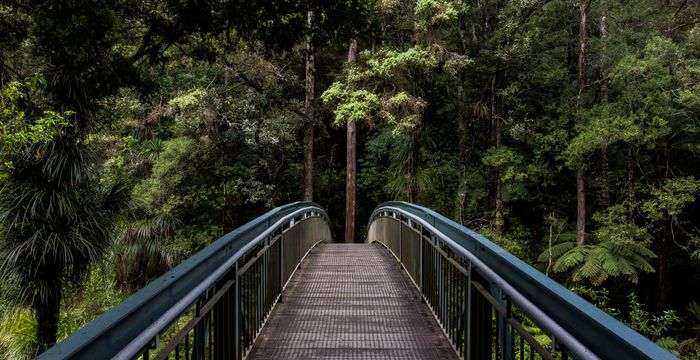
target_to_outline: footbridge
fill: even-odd
[[[404,202],[391,202],[380,205],[370,218],[365,244],[333,244],[327,213],[315,203],[297,202],[272,210],[219,239],[42,354],[37,359],[468,359],[472,360],[493,359],[675,359],[674,356],[482,236],[429,209]]]

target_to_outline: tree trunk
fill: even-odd
[[[409,156],[406,165],[406,180],[408,183],[405,191],[405,195],[408,201],[412,203],[417,203],[418,197],[417,181],[418,171],[418,164],[420,153],[419,144],[420,124],[417,124],[411,132]]]
[[[37,339],[39,343],[39,353],[43,352],[56,343],[60,311],[61,293],[61,284],[53,284],[49,283],[49,289],[44,293],[40,294],[34,302],[33,307],[36,313],[37,321]]]
[[[462,172],[466,172],[468,166],[469,156],[469,136],[465,105],[464,92],[461,83],[457,90],[458,92],[457,117],[458,125],[459,145],[460,163]]]
[[[580,12],[579,35],[579,45],[580,49],[578,59],[578,72],[579,94],[578,96],[579,104],[580,106],[581,95],[583,90],[585,86],[585,60],[587,48],[587,42],[588,38],[587,29],[588,3],[586,0],[580,2]]]
[[[666,274],[667,266],[667,255],[666,236],[664,235],[661,240],[659,244],[659,248],[657,252],[657,279],[658,293],[659,295],[657,307],[659,313],[666,309],[667,303],[667,278]],[[670,227],[674,226],[671,222]]]
[[[577,187],[577,220],[576,243],[579,245],[585,245],[585,229],[586,225],[585,216],[586,218],[585,189],[584,174],[582,166],[579,166],[576,173]]]
[[[500,177],[501,173],[501,167],[497,166],[495,169],[495,205],[494,228],[497,235],[502,235],[504,226],[503,211],[502,188],[502,182]],[[495,96],[496,98],[495,91],[496,75],[493,76],[491,87],[491,111],[493,138],[493,144],[496,150],[501,149],[501,121],[500,116],[496,113]]]
[[[628,187],[628,191],[629,211],[629,218],[632,223],[634,220],[635,197],[634,174],[634,161],[633,154],[632,145],[628,144],[627,153],[627,167]]]
[[[353,243],[355,238],[356,184],[356,123],[350,120],[347,124],[346,164],[346,209],[345,240],[346,243]],[[355,63],[357,58],[357,40],[353,39],[350,46],[348,54],[348,63]]]
[[[463,213],[467,190],[467,173],[470,149],[469,144],[469,129],[467,121],[467,117],[466,98],[464,89],[465,75],[465,71],[460,70],[458,80],[456,105],[457,109],[457,116],[459,143],[460,167],[460,180],[454,218],[461,224],[465,223],[464,215]],[[466,54],[467,50],[467,37],[466,21],[463,12],[459,17],[459,37],[461,46],[460,50],[462,54]]]
[[[609,98],[608,82],[609,66],[609,62],[607,58],[607,42],[608,34],[607,11],[605,0],[600,1],[602,12],[600,22],[600,29],[602,45],[602,53],[601,86],[600,90],[601,94],[601,103],[607,103]],[[601,147],[601,195],[603,208],[606,213],[610,203],[609,167],[608,144],[607,139]]]
[[[581,106],[581,98],[585,85],[585,62],[587,43],[587,29],[588,1],[581,1],[580,8],[580,32],[579,40],[580,50],[578,60],[578,74],[579,92],[577,102],[577,106]],[[585,181],[583,164],[578,164],[576,173],[577,195],[577,220],[576,243],[580,245],[585,244],[586,209],[585,202]]]
[[[314,83],[315,79],[314,48],[312,32],[312,28],[314,21],[314,11],[312,10],[307,12],[307,23],[309,27],[306,46],[306,88],[305,105],[306,117],[303,142],[304,146],[303,173],[303,200],[308,201],[313,201],[313,154],[314,138],[315,116],[316,111]]]
[[[601,186],[601,195],[603,210],[606,214],[610,204],[610,196],[609,173],[609,158],[608,145],[606,141],[601,147],[601,179],[602,177]]]
[[[460,224],[464,224],[464,216],[463,211],[466,198],[467,188],[467,173],[469,157],[469,139],[468,126],[466,118],[466,111],[465,100],[463,85],[463,72],[460,72],[460,79],[457,91],[457,116],[459,143],[460,165],[460,182],[455,212],[455,219],[457,219]]]

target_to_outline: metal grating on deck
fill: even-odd
[[[397,262],[386,249],[376,244],[324,244],[312,250],[283,293],[281,302],[277,304],[247,359],[458,359],[456,354],[427,306],[421,302],[419,294]]]

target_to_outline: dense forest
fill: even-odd
[[[20,359],[33,357],[217,238],[274,206],[303,199],[320,203],[332,217],[336,241],[363,241],[368,216],[380,202],[402,199],[429,207],[480,233],[682,358],[700,359],[700,119],[700,2],[691,0],[352,0],[330,1],[280,0],[1,0],[0,13],[0,357]]]

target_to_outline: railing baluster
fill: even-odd
[[[239,360],[241,356],[241,287],[241,282],[242,278],[239,272],[239,266],[236,262],[234,270],[235,277],[234,292],[234,297],[233,302],[234,310],[233,323],[234,321],[233,332],[233,339],[234,359]]]

